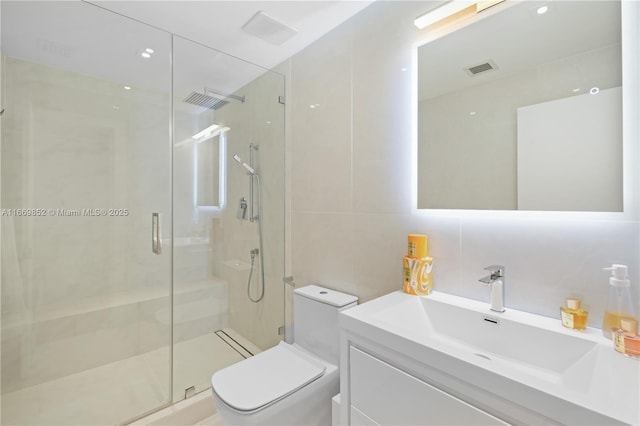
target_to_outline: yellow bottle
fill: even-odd
[[[405,293],[416,295],[427,295],[431,292],[433,281],[432,273],[433,263],[433,258],[428,256],[428,236],[423,234],[408,234],[408,245],[407,256],[403,256],[403,289]]]
[[[580,300],[570,298],[566,300],[567,307],[561,307],[561,320],[564,327],[576,330],[586,330],[586,326],[588,317],[588,312],[582,309]]]
[[[428,256],[428,236],[423,234],[408,234],[408,257],[415,258],[424,258]]]

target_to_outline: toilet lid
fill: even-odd
[[[279,345],[219,371],[212,376],[212,388],[216,395],[229,406],[240,411],[256,411],[285,397],[322,376],[326,367],[301,351],[281,341]]]

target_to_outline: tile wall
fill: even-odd
[[[625,188],[627,198],[625,214],[562,214],[512,212],[434,211],[427,213],[414,210],[411,178],[412,150],[412,47],[424,36],[413,26],[413,19],[434,6],[439,2],[381,1],[373,4],[283,64],[289,78],[288,126],[291,212],[290,269],[298,285],[316,283],[357,295],[362,302],[402,288],[401,259],[406,249],[406,233],[425,233],[429,235],[429,252],[435,258],[434,289],[488,302],[489,290],[477,281],[486,274],[482,267],[496,263],[506,265],[506,306],[556,318],[566,296],[580,297],[590,314],[589,325],[600,327],[607,295],[608,273],[601,269],[613,263],[629,264],[633,295],[637,304],[640,275],[640,224],[638,220],[638,118],[626,115],[626,136],[635,140],[625,148],[625,159],[632,185]],[[638,93],[637,83],[627,76],[623,83],[635,87],[635,100]]]

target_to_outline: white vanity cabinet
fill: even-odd
[[[350,368],[351,424],[393,425],[507,425],[503,421],[405,372],[355,347],[350,347]]]
[[[590,330],[577,334],[566,330],[558,320],[511,309],[500,316],[490,316],[487,304],[437,292],[422,298],[399,292],[394,292],[340,313],[340,391],[339,424],[346,425],[631,425],[640,425],[640,361],[622,356],[613,350],[611,342],[602,336],[600,330]]]

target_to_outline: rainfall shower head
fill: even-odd
[[[242,161],[242,159],[236,154],[234,154],[233,159],[241,165],[247,170],[249,174],[254,175],[256,175],[256,173],[254,169],[246,163]]]
[[[206,108],[213,110],[217,110],[227,104],[229,102],[222,98],[210,96],[205,94],[193,91],[183,101],[191,104]]]
[[[184,102],[210,109],[215,110],[219,109],[229,103],[229,100],[235,100],[244,103],[246,97],[226,93],[205,87],[202,93],[193,91],[183,100]]]

